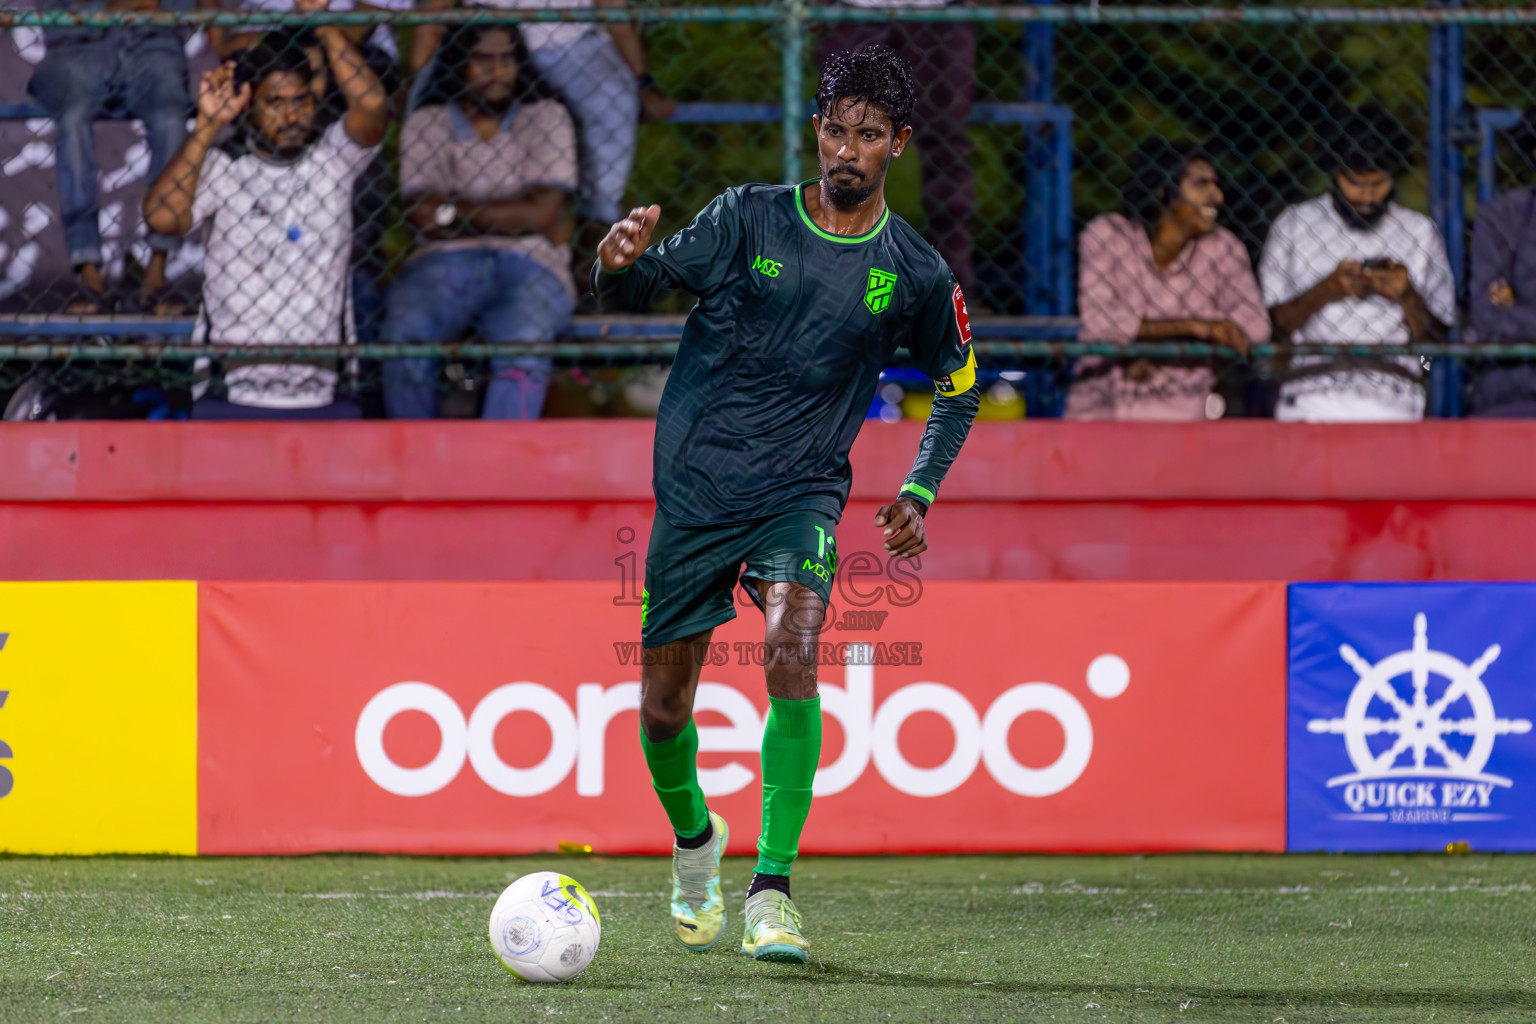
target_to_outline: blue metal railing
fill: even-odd
[[[1475,118],[1477,138],[1477,184],[1476,195],[1479,206],[1492,200],[1498,194],[1497,162],[1497,137],[1499,132],[1511,130],[1519,125],[1523,115],[1521,110],[1509,108],[1483,108],[1476,111]]]
[[[120,316],[106,315],[79,316],[47,314],[0,315],[0,337],[19,338],[79,339],[120,337],[183,341],[192,337],[194,322],[193,317]],[[680,335],[683,319],[675,316],[598,316],[576,316],[566,337],[578,340],[605,340],[676,338]],[[1078,322],[1075,317],[983,317],[973,320],[973,337],[986,340],[1057,341],[1076,339]]]

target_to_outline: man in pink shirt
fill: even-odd
[[[1250,344],[1268,341],[1271,325],[1246,251],[1234,234],[1216,223],[1224,199],[1213,162],[1199,147],[1157,139],[1142,145],[1134,159],[1132,180],[1125,189],[1126,214],[1104,214],[1091,221],[1080,237],[1079,296],[1081,340],[1126,344],[1136,340],[1181,339],[1207,340],[1245,354]],[[1220,418],[1224,401],[1214,391],[1216,374],[1207,366],[1161,365],[1139,359],[1125,366],[1087,357],[1078,363],[1064,413],[1065,418],[1186,421]]]

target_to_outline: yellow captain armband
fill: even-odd
[[[962,394],[974,386],[976,379],[976,364],[973,351],[968,345],[966,349],[967,358],[964,365],[948,375],[934,380],[935,388],[938,393],[947,397],[952,397]]]

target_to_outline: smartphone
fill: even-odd
[[[1390,269],[1397,265],[1397,261],[1387,257],[1376,257],[1362,261],[1362,268],[1366,270],[1383,270]]]

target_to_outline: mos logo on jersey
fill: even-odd
[[[890,305],[897,277],[895,273],[871,267],[864,297],[864,303],[872,314],[879,315]]]

